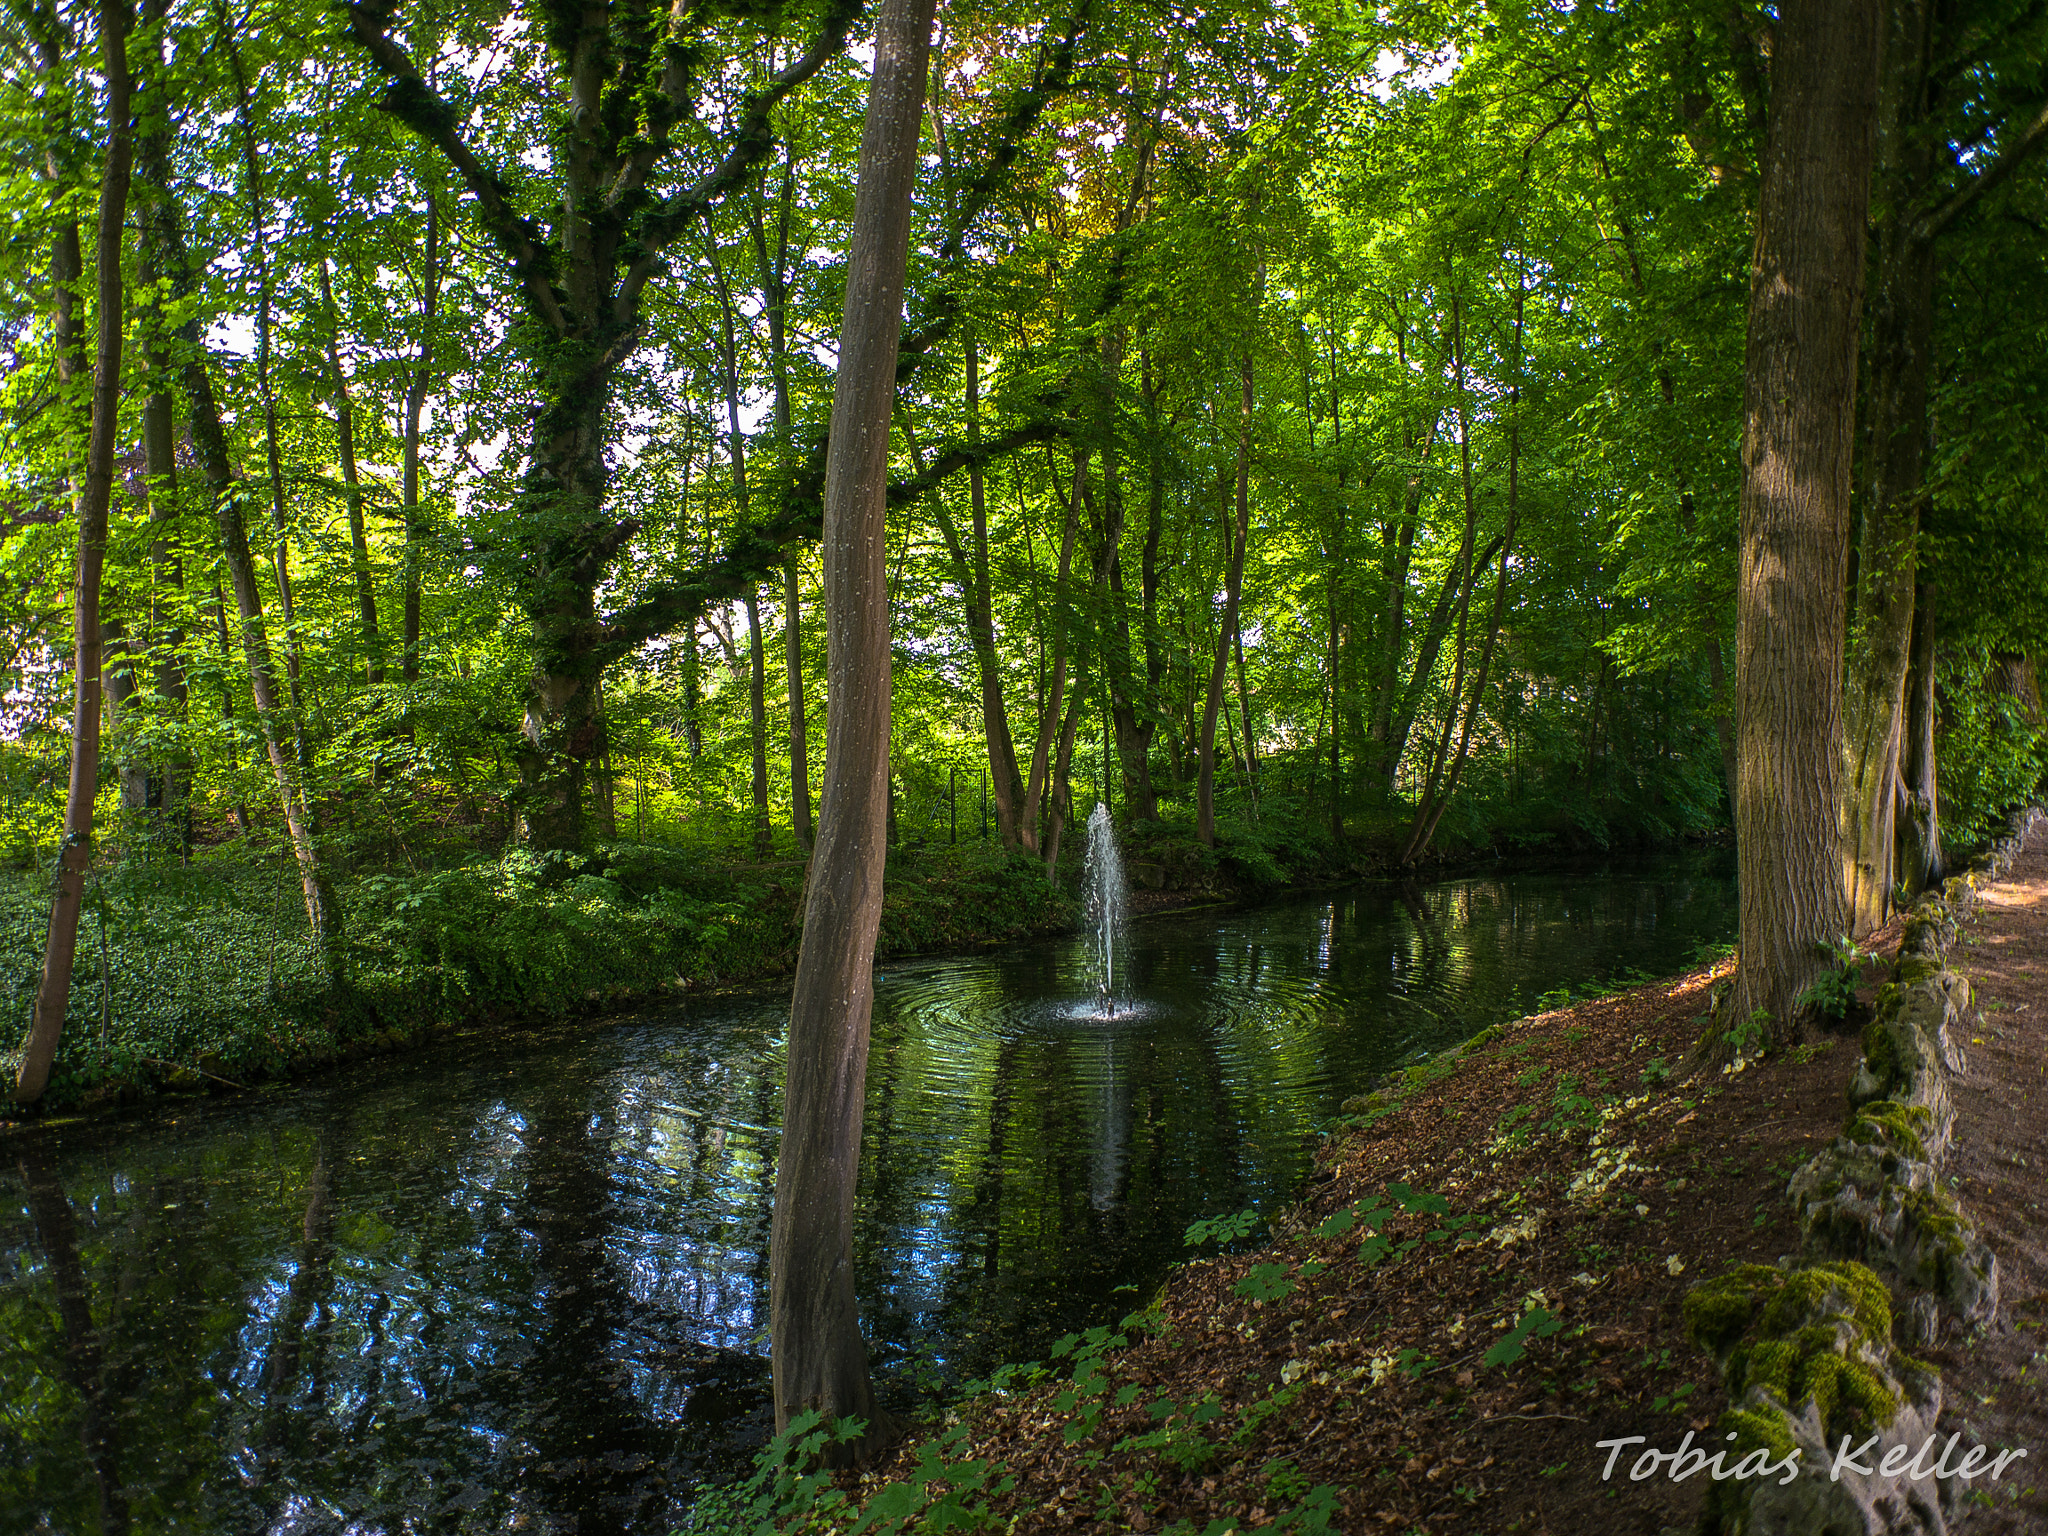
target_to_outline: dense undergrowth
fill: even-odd
[[[299,889],[287,861],[222,847],[191,863],[126,861],[99,870],[89,882],[66,1027],[46,1103],[62,1107],[169,1086],[238,1083],[309,1069],[364,1051],[395,1049],[436,1029],[510,1019],[544,1019],[786,973],[794,966],[800,932],[803,863],[739,864],[691,849],[619,842],[583,856],[535,856],[521,849],[424,872],[363,874],[340,888],[348,938],[348,976],[338,983],[325,978],[308,943]],[[887,957],[1025,937],[1071,926],[1076,902],[1037,862],[976,846],[920,850],[892,860],[879,951]],[[51,895],[46,871],[17,872],[0,889],[0,1015],[25,1023],[37,982]]]

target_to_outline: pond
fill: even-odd
[[[690,1003],[610,1020],[458,1038],[307,1082],[14,1137],[0,1145],[1,1531],[184,1533],[667,1532],[701,1481],[729,1472],[767,1432],[766,1258],[787,991]],[[883,1395],[901,1405],[1142,1305],[1199,1217],[1286,1202],[1341,1101],[1408,1057],[1532,1009],[1552,988],[1680,968],[1735,929],[1732,860],[1701,853],[1582,870],[1370,886],[1249,910],[1161,916],[1130,925],[1121,949],[1118,1016],[1098,1019],[1089,948],[1079,937],[881,968],[871,1061],[858,1226],[859,1291]]]

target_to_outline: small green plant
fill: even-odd
[[[1226,1244],[1243,1240],[1259,1227],[1262,1219],[1255,1209],[1247,1209],[1234,1214],[1198,1220],[1187,1227],[1184,1236],[1184,1245],[1191,1247],[1198,1247],[1210,1242]]]
[[[1526,1354],[1529,1341],[1556,1333],[1563,1327],[1562,1322],[1550,1314],[1544,1306],[1538,1304],[1530,1307],[1515,1325],[1497,1340],[1482,1358],[1482,1366],[1503,1367],[1517,1362]]]
[[[1664,1058],[1655,1056],[1646,1065],[1641,1074],[1641,1081],[1647,1086],[1655,1087],[1670,1082],[1673,1076],[1672,1070]]]
[[[1308,1492],[1310,1485],[1308,1478],[1291,1460],[1276,1460],[1267,1464],[1264,1470],[1266,1478],[1265,1493],[1269,1504],[1291,1503],[1301,1498]]]
[[[1234,1294],[1258,1302],[1266,1302],[1279,1299],[1293,1292],[1298,1284],[1288,1265],[1280,1263],[1256,1264],[1233,1288]]]
[[[1750,1058],[1761,1053],[1762,1043],[1769,1038],[1772,1016],[1767,1009],[1759,1008],[1737,1023],[1723,1035],[1727,1042],[1732,1045],[1738,1058]]]
[[[1823,971],[1815,976],[1796,1001],[1796,1006],[1839,1021],[1845,1020],[1854,1004],[1864,968],[1877,958],[1845,936],[1820,945],[1820,950],[1835,962],[1835,968]]]

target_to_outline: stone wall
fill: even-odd
[[[1864,1054],[1850,1086],[1844,1133],[1793,1174],[1787,1191],[1797,1210],[1803,1250],[1773,1266],[1749,1265],[1696,1287],[1685,1302],[1688,1330],[1719,1362],[1732,1404],[1717,1431],[1734,1451],[1801,1452],[1796,1478],[1716,1483],[1702,1526],[1706,1532],[1760,1536],[1873,1536],[1877,1533],[1942,1533],[1964,1484],[1959,1477],[1865,1474],[1854,1467],[1881,1459],[1867,1454],[1842,1467],[1840,1453],[1878,1435],[1880,1449],[1902,1444],[1918,1449],[1932,1434],[1943,1403],[1939,1373],[1912,1355],[1956,1330],[1989,1325],[1998,1313],[1998,1264],[1941,1174],[1955,1124],[1949,1077],[1967,1071],[1966,1042],[1974,1010],[1969,981],[1947,967],[1947,954],[1980,886],[2004,874],[2044,810],[2034,806],[2018,815],[1972,870],[1923,895],[1909,914],[1894,972],[1863,1035]]]

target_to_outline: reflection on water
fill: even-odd
[[[181,1109],[175,1119],[102,1123],[18,1138],[0,1154],[0,1532],[664,1532],[697,1481],[730,1465],[766,1426],[766,1244],[782,1072],[782,999],[707,1002],[598,1025],[456,1042],[312,1083]],[[1493,878],[1365,890],[1238,915],[1155,919],[1128,931],[1119,1017],[1097,1021],[1090,958],[1080,939],[887,969],[878,989],[859,1217],[859,1285],[877,1366],[897,1399],[1039,1350],[1049,1337],[1129,1309],[1118,1288],[1153,1284],[1196,1217],[1284,1200],[1303,1172],[1316,1125],[1379,1070],[1529,1007],[1543,990],[1625,969],[1670,970],[1733,929],[1732,882],[1719,864],[1684,858],[1591,875]]]

